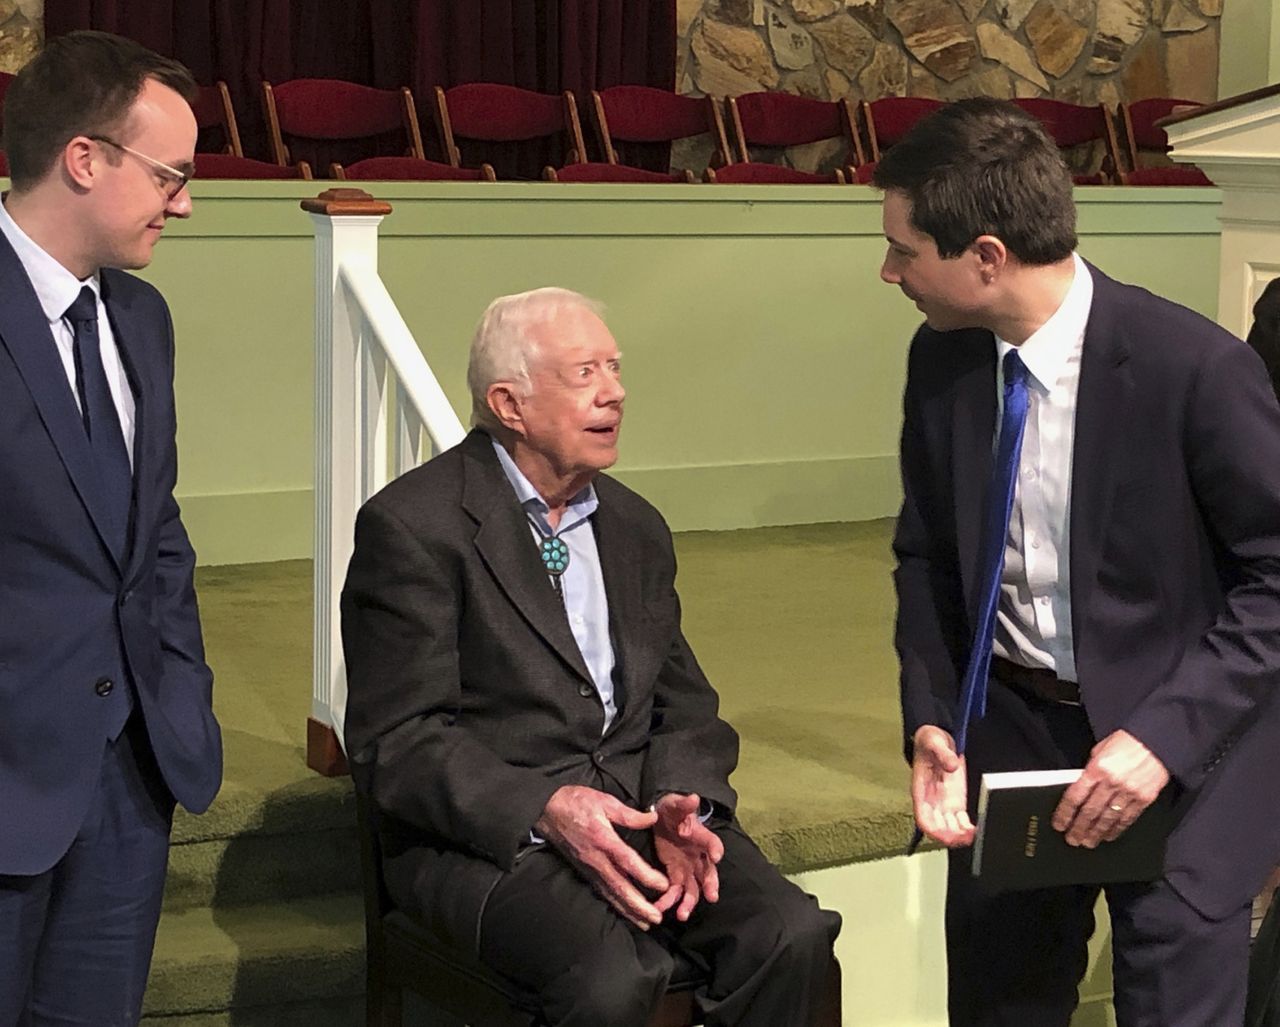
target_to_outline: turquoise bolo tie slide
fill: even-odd
[[[542,539],[539,550],[540,556],[546,573],[557,578],[564,573],[569,564],[570,554],[567,544],[558,537]]]

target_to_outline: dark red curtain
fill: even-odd
[[[407,84],[414,90],[425,140],[433,139],[430,109],[433,86],[489,80],[555,94],[566,88],[580,93],[625,82],[673,88],[675,61],[675,0],[351,0],[333,4],[304,0],[45,0],[45,30],[50,37],[83,27],[123,34],[189,65],[199,82],[228,81],[248,155],[267,157],[258,83],[302,77],[333,77],[388,88]],[[514,165],[509,150],[487,155],[509,173]],[[531,167],[528,153],[514,164]]]

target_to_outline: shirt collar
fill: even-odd
[[[551,532],[546,517],[550,507],[529,481],[503,446],[495,439],[490,439],[500,464],[522,507],[538,517],[541,526],[550,534],[567,531],[592,515],[598,507],[598,500],[593,484],[589,483],[569,500],[566,511],[557,532]]]
[[[1061,377],[1073,356],[1078,353],[1086,328],[1091,307],[1093,284],[1088,268],[1078,254],[1073,253],[1074,273],[1072,282],[1060,306],[1048,320],[1018,348],[1020,358],[1036,381],[1047,391],[1052,390]],[[998,359],[1002,363],[1006,354],[1016,347],[996,336]]]
[[[27,235],[0,202],[0,228],[23,266],[49,323],[54,324],[60,322],[85,285],[89,285],[100,299],[99,283],[95,275],[82,282]]]

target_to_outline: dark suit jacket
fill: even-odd
[[[1280,681],[1280,412],[1259,359],[1246,345],[1200,316],[1138,288],[1122,285],[1091,268],[1096,288],[1084,342],[1076,419],[1069,519],[1072,626],[1080,691],[1096,738],[1124,727],[1153,750],[1187,794],[1187,811],[1169,843],[1165,870],[1172,885],[1195,907],[1212,918],[1232,912],[1257,892],[1280,850],[1280,703],[1274,700]],[[921,327],[910,352],[902,446],[904,501],[896,536],[897,633],[906,742],[923,723],[949,727],[968,653],[977,600],[978,550],[996,417],[994,340],[989,331],[936,332]]]
[[[485,895],[503,870],[512,868],[548,798],[560,785],[583,784],[609,791],[642,809],[664,791],[695,792],[732,810],[736,798],[727,781],[737,759],[737,734],[717,716],[718,700],[682,636],[671,535],[656,509],[605,474],[594,481],[600,505],[593,517],[617,659],[618,715],[602,739],[603,709],[557,596],[541,566],[528,523],[485,432],[473,431],[460,445],[396,480],[364,505],[357,519],[355,548],[342,598],[342,625],[349,689],[345,726],[346,750],[384,817],[388,884],[398,904],[413,909],[444,937],[470,945]]]
[[[6,239],[0,234],[0,627],[0,825],[0,873],[29,875],[45,871],[65,852],[82,822],[97,786],[106,736],[106,705],[94,688],[103,677],[122,687],[131,678],[165,782],[178,801],[197,813],[209,805],[222,779],[220,733],[211,708],[211,674],[205,663],[192,579],[194,559],[173,495],[176,467],[172,326],[166,305],[153,287],[120,271],[102,270],[103,297],[136,401],[137,419],[134,452],[135,511],[128,560],[121,566],[100,533],[101,503],[95,467],[72,390],[30,280]]]

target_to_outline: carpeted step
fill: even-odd
[[[144,1016],[140,1027],[354,1027],[365,1023],[365,1000],[362,994],[315,1001],[285,1003],[255,1007],[240,1007],[215,1013],[179,1014],[168,1016]]]
[[[178,843],[171,848],[164,903],[165,912],[178,912],[201,906],[223,908],[360,890],[359,844],[353,826],[338,828],[277,834],[247,833],[235,837]]]
[[[203,907],[162,915],[143,1015],[155,1017],[211,1013],[306,1003],[348,1001],[364,992],[364,938],[362,901],[359,894],[349,893],[256,905],[212,909]]]

